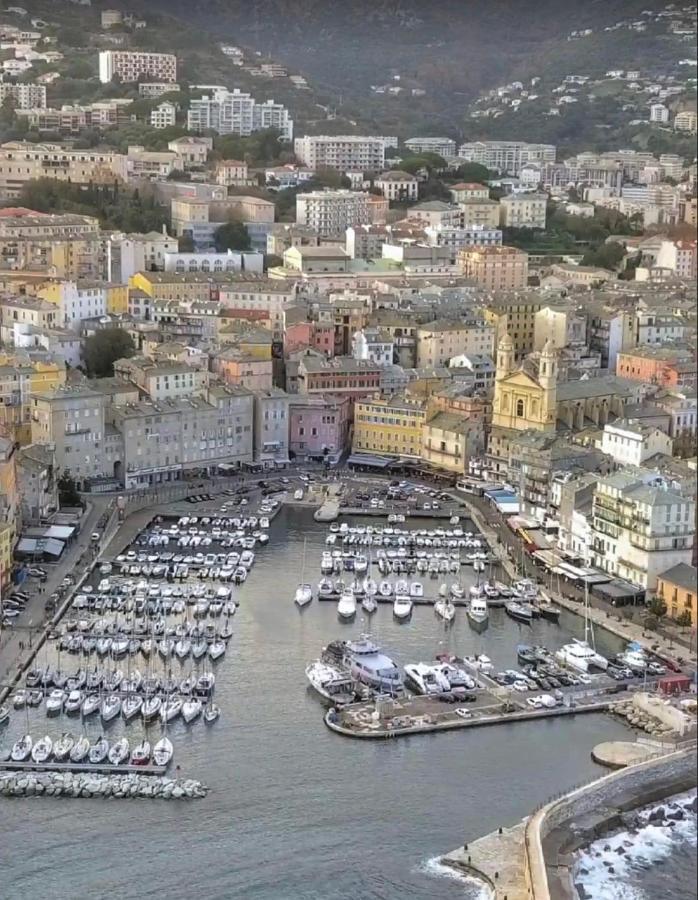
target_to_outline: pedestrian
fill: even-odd
[[[23,641],[19,641],[19,650],[22,651],[24,650],[24,645]]]

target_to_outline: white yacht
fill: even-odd
[[[403,686],[400,672],[394,661],[382,652],[380,647],[368,637],[363,637],[359,640],[346,642],[344,649],[345,661],[349,667],[352,677],[358,681],[371,687],[385,692],[394,693],[401,690]]]
[[[413,603],[409,596],[405,594],[397,594],[393,604],[393,614],[397,619],[404,620],[410,617],[412,612]]]
[[[352,591],[348,590],[343,592],[339,599],[337,608],[338,616],[342,619],[347,620],[351,619],[355,616],[357,604],[355,596]]]
[[[332,580],[325,577],[320,580],[318,584],[318,596],[322,598],[323,597],[331,597],[334,593],[334,586]]]
[[[486,597],[481,597],[471,596],[467,614],[469,620],[475,627],[482,627],[487,624],[489,616],[489,611]]]
[[[312,687],[325,699],[338,706],[352,702],[354,698],[351,678],[335,666],[317,660],[306,667],[305,673]]]
[[[579,671],[586,673],[593,669],[604,671],[608,668],[608,660],[600,654],[585,641],[574,638],[571,643],[562,646],[555,654],[556,659],[563,664]]]
[[[450,685],[447,679],[437,667],[421,663],[412,663],[404,666],[405,678],[408,683],[420,694],[427,695],[443,693],[449,691]]]
[[[413,581],[410,585],[409,593],[411,598],[424,598],[424,589],[422,583],[418,581]]]
[[[447,622],[453,621],[455,614],[455,607],[450,598],[445,598],[441,597],[436,602],[434,606],[435,613]]]

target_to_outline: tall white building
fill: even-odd
[[[279,131],[283,140],[292,141],[293,133],[293,122],[286,107],[271,100],[258,102],[249,94],[236,90],[216,89],[211,94],[191,101],[188,116],[188,130],[195,131],[213,130],[221,134],[235,134],[245,136],[257,131],[274,128]]]
[[[381,137],[347,135],[339,136],[306,136],[294,140],[294,152],[299,161],[313,170],[320,168],[332,168],[343,172],[350,171],[382,171],[385,167],[385,159],[386,139]]]
[[[109,83],[115,75],[122,81],[127,83],[136,82],[144,76],[160,82],[177,82],[177,57],[172,54],[114,50],[108,50],[99,52],[99,75],[101,83]]]
[[[461,144],[457,154],[465,160],[483,165],[487,168],[505,174],[518,175],[523,166],[534,163],[541,164],[554,163],[556,159],[556,146],[547,144],[529,143],[517,141],[479,141]]]
[[[424,153],[433,153],[441,156],[445,158],[456,156],[456,142],[450,138],[442,137],[416,137],[405,140],[405,148],[415,155],[420,155]]]
[[[669,109],[661,103],[650,104],[650,121],[657,123],[665,123],[669,121]]]
[[[9,96],[14,102],[16,109],[45,109],[47,105],[46,96],[46,86],[32,83],[20,83],[16,84],[6,83],[0,83],[0,106]]]
[[[372,219],[371,194],[344,190],[321,190],[296,195],[296,223],[312,227],[322,236],[343,236],[347,228],[371,223]]]

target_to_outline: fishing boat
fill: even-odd
[[[489,618],[489,612],[487,600],[485,596],[476,597],[472,595],[467,611],[468,622],[477,630],[482,630],[487,626]]]
[[[108,760],[110,764],[116,766],[121,765],[127,762],[129,758],[130,750],[129,742],[127,738],[123,737],[115,742],[109,749],[108,754]]]
[[[409,596],[404,594],[400,594],[396,596],[393,605],[393,614],[396,619],[401,620],[405,620],[411,616],[413,607],[413,603]]]
[[[455,616],[455,606],[449,597],[441,597],[435,602],[434,609],[435,613],[439,616],[446,622],[452,622]]]
[[[132,750],[130,760],[131,764],[135,766],[144,766],[149,763],[151,756],[151,745],[147,740],[143,740]]]
[[[103,764],[107,758],[109,750],[109,743],[103,734],[90,748],[88,756],[89,762],[92,764]]]
[[[47,735],[46,735],[34,744],[31,750],[31,758],[36,763],[43,763],[48,761],[52,755],[53,745],[51,738]]]
[[[154,746],[152,751],[153,761],[156,766],[163,767],[168,766],[172,759],[174,753],[174,749],[170,740],[164,735]]]
[[[354,618],[357,606],[355,596],[353,592],[349,590],[342,593],[338,601],[337,612],[340,619],[347,620]]]
[[[21,762],[25,761],[31,756],[33,745],[31,735],[27,734],[15,742],[11,750],[10,759],[15,762]]]

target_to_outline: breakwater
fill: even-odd
[[[0,797],[24,797],[39,796],[73,798],[112,798],[116,799],[141,798],[172,800],[201,799],[209,793],[207,786],[198,781],[189,779],[185,780],[134,774],[108,775],[97,773],[77,773],[57,771],[25,772],[0,771]]]

